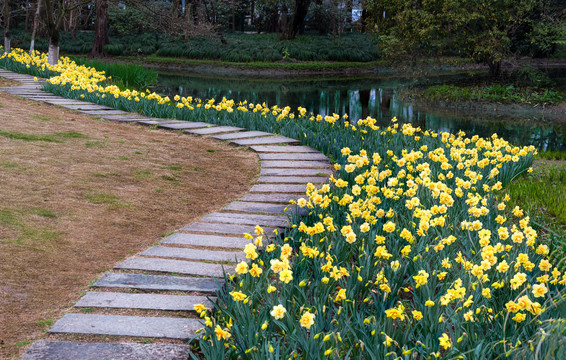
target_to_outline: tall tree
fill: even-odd
[[[295,0],[291,18],[289,22],[288,22],[284,31],[283,38],[288,39],[294,39],[299,33],[303,29],[305,21],[306,16],[312,0]]]
[[[11,8],[9,0],[4,0],[2,4],[2,20],[4,31],[4,52],[9,53],[11,50],[11,28],[10,30],[11,22]]]
[[[39,20],[41,12],[42,0],[38,0],[36,5],[36,9],[34,18],[32,34],[31,33],[30,48],[30,55],[33,53],[35,44],[35,38],[37,33],[37,29],[39,25]]]
[[[371,17],[369,25],[377,31],[380,41],[381,50],[398,61],[401,57],[408,57],[414,64],[419,56],[441,55],[447,52],[456,52],[463,56],[467,56],[480,63],[488,65],[492,76],[497,76],[502,72],[501,64],[512,55],[512,43],[520,34],[525,26],[536,23],[537,13],[536,9],[546,0],[430,0],[426,1],[418,0],[366,0]]]
[[[108,8],[108,4],[107,0],[96,0],[96,8],[95,31],[95,35],[93,48],[91,52],[91,57],[102,57],[106,56],[104,48],[105,45],[109,44],[108,31],[108,17],[107,12]]]
[[[91,2],[91,0],[71,0],[67,1],[63,0],[45,0],[46,15],[45,18],[46,26],[49,37],[48,64],[54,65],[58,63],[59,57],[59,51],[60,31],[66,14],[70,11]]]

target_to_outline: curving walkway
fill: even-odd
[[[195,336],[195,331],[203,326],[193,310],[194,304],[210,301],[225,271],[229,273],[234,270],[234,263],[242,259],[242,253],[233,250],[242,249],[248,241],[243,238],[242,232],[254,233],[255,225],[261,225],[268,235],[274,230],[288,227],[288,219],[284,212],[289,200],[304,194],[306,183],[323,184],[332,172],[331,164],[325,156],[312,148],[300,145],[299,141],[281,136],[229,126],[218,126],[206,123],[150,118],[83,101],[67,99],[44,92],[32,76],[19,74],[0,69],[0,76],[21,82],[21,86],[0,89],[11,94],[56,105],[113,121],[151,125],[170,130],[181,130],[188,134],[207,136],[239,146],[246,146],[258,154],[260,161],[260,177],[247,194],[222,209],[180,229],[162,240],[159,244],[116,265],[113,270],[104,274],[74,306],[74,311],[65,315],[54,324],[48,334],[115,336],[132,341],[102,343],[61,341],[36,341],[24,356],[24,360],[47,359],[156,359],[187,359],[190,355],[188,345],[167,344],[165,339],[187,340]],[[153,344],[135,343],[141,338],[152,338]],[[104,315],[85,312],[90,309],[104,310]],[[127,311],[143,314],[134,316],[120,315]],[[148,310],[152,310],[151,315],[144,315]]]

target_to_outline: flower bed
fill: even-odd
[[[184,98],[170,99],[151,92],[136,92],[103,85],[104,74],[62,60],[65,65],[52,70],[61,74],[50,78],[44,88],[54,93],[155,116],[239,126],[252,130],[263,130],[293,137],[325,153],[335,161],[336,174],[320,189],[310,186],[296,204],[309,210],[308,216],[293,219],[293,228],[269,242],[259,225],[255,234],[245,234],[251,243],[245,247],[246,261],[237,265],[235,275],[226,277],[225,286],[219,290],[216,310],[196,306],[205,326],[199,341],[201,351],[208,359],[239,358],[271,359],[368,358],[477,358],[557,356],[566,344],[563,317],[566,279],[563,261],[551,260],[556,246],[537,234],[520,208],[508,209],[505,188],[512,179],[529,170],[536,150],[532,147],[517,148],[495,135],[488,139],[463,134],[435,133],[392,121],[386,129],[377,127],[372,117],[349,122],[346,117],[308,114],[302,107],[297,110],[254,104]],[[25,63],[23,53],[8,61]],[[42,62],[29,64],[33,67],[45,66]]]

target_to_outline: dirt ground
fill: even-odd
[[[80,296],[98,276],[126,257],[146,249],[174,230],[191,223],[210,212],[221,208],[231,200],[246,193],[256,178],[259,170],[257,157],[249,151],[232,147],[209,139],[133,125],[107,122],[68,110],[23,99],[0,92],[0,358],[19,358],[31,343],[42,335]]]

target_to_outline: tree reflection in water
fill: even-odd
[[[289,106],[293,109],[301,106],[316,114],[326,115],[337,114],[348,114],[350,121],[369,116],[375,118],[380,126],[387,126],[394,115],[401,121],[407,121],[424,129],[455,132],[461,130],[470,135],[489,136],[495,133],[517,145],[533,145],[540,150],[559,150],[566,151],[566,125],[546,122],[535,112],[512,118],[503,116],[492,117],[485,115],[473,116],[469,110],[420,109],[398,99],[396,95],[397,89],[410,83],[408,79],[390,78],[327,79],[304,79],[300,78],[274,79],[261,79],[214,77],[196,75],[160,74],[156,90],[160,93],[206,99],[214,98],[219,100],[224,97],[238,101],[247,101],[253,103],[265,103],[270,106]]]

